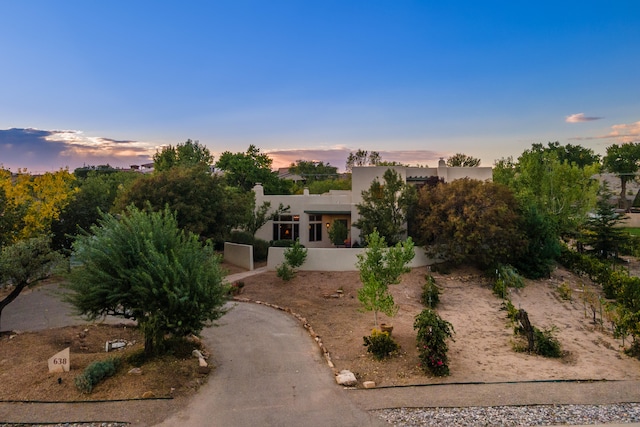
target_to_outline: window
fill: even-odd
[[[299,215],[281,215],[273,222],[273,240],[294,240],[299,238],[299,222],[300,218]]]
[[[309,215],[309,242],[322,241],[322,215]]]

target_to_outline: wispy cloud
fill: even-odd
[[[157,148],[146,142],[126,140],[117,140],[108,138],[85,135],[82,131],[72,130],[48,130],[13,128],[0,131],[0,163],[3,167],[15,170],[26,167],[33,171],[45,171],[58,169],[62,167],[76,168],[84,164],[91,165],[109,164],[113,166],[126,167],[133,164],[149,163]]]
[[[576,113],[578,114],[573,114],[566,117],[565,121],[568,123],[577,123],[593,121],[602,119],[604,117],[589,117],[584,115],[586,114],[582,113]]]
[[[628,124],[617,124],[612,126],[610,132],[604,135],[589,137],[578,137],[570,138],[573,140],[594,140],[603,139],[601,140],[613,139],[623,143],[632,142],[640,140],[640,121]]]

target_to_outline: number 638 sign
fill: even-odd
[[[69,352],[70,348],[66,348],[52,356],[48,361],[49,372],[68,372],[70,369],[70,354]]]

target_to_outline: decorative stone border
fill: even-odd
[[[312,327],[308,322],[306,318],[297,313],[293,312],[290,308],[286,308],[273,304],[256,300],[252,300],[248,298],[234,296],[233,301],[259,304],[282,311],[291,315],[297,319],[308,332],[310,336],[314,339],[322,353],[329,367],[335,371],[335,366],[332,361],[330,353],[323,343],[321,337],[317,334],[315,332]]]

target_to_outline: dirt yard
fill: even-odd
[[[493,295],[490,284],[474,270],[459,270],[447,275],[433,274],[441,291],[438,313],[455,327],[455,342],[449,342],[451,376],[443,378],[431,378],[419,369],[412,319],[423,309],[420,300],[421,289],[428,268],[419,268],[404,276],[402,283],[391,288],[400,310],[392,320],[381,315],[383,322],[394,324],[393,336],[402,349],[390,359],[380,362],[367,355],[362,336],[370,334],[373,323],[373,313],[361,313],[356,290],[361,286],[357,272],[300,272],[291,282],[284,282],[271,272],[247,278],[241,297],[270,303],[287,308],[305,317],[328,349],[337,370],[348,369],[355,373],[360,381],[373,380],[380,386],[449,382],[571,379],[640,380],[640,361],[622,354],[619,340],[613,339],[610,333],[592,322],[591,313],[586,311],[581,297],[583,280],[559,268],[549,280],[529,281],[524,289],[512,291],[511,298],[514,305],[527,311],[532,324],[541,329],[557,326],[557,336],[566,354],[562,359],[550,359],[513,351],[513,330],[501,308],[502,300]],[[82,395],[74,386],[74,379],[90,362],[107,358],[104,348],[107,340],[124,339],[133,344],[118,353],[126,361],[127,355],[140,351],[142,339],[138,331],[128,326],[87,325],[0,337],[0,399],[59,401],[139,398],[144,395],[157,397],[190,396],[208,377],[198,371],[197,360],[190,355],[191,348],[181,349],[174,354],[142,366],[143,375],[126,374],[134,366],[126,362],[116,376],[99,384],[90,395]],[[46,359],[66,347],[72,347],[72,372],[60,374],[48,374]],[[572,289],[573,298],[570,302],[560,298],[556,288],[564,282]],[[239,272],[234,268],[230,268],[230,273]]]

